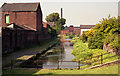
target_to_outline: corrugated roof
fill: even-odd
[[[80,25],[80,28],[83,29],[89,29],[95,27],[95,25]]]
[[[2,11],[36,11],[38,7],[38,5],[41,3],[4,3],[1,8],[2,8]]]

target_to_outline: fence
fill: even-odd
[[[109,57],[103,58],[104,55],[111,53],[112,52],[108,52],[103,54],[101,52],[101,55],[94,56],[90,58],[84,60],[78,61],[64,61],[58,60],[59,61],[54,60],[49,62],[57,62],[57,67],[55,68],[60,68],[60,66],[61,68],[60,63],[67,62],[67,64],[71,63],[69,62],[73,62],[77,63],[76,67],[79,69],[81,69],[81,67],[87,64],[89,65],[99,61],[101,62],[98,64],[103,64],[103,60],[117,56],[115,55]],[[47,61],[48,60],[26,60],[28,61],[23,61],[27,64],[23,64],[19,67],[26,68],[38,68],[36,69],[41,68],[42,68],[43,64],[43,63]],[[96,60],[90,63],[88,62],[89,63],[86,62],[82,62],[85,61],[90,60],[94,58],[97,58],[99,60]],[[13,60],[11,60],[11,70],[13,67]],[[55,66],[55,65],[54,63],[53,65],[43,65],[45,66],[50,66],[48,67]],[[68,66],[69,65],[64,65],[64,66]],[[84,63],[84,65],[80,65],[83,64]],[[32,61],[32,65],[31,63]],[[83,67],[83,69],[84,69],[84,68]]]

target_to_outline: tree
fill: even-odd
[[[101,20],[99,24],[96,24],[96,25],[93,29],[88,32],[85,34],[87,35],[89,40],[88,39],[89,45],[88,43],[89,48],[95,48],[93,49],[98,48],[102,48],[103,44],[110,44],[111,47],[115,49],[116,49],[120,48],[119,44],[120,42],[118,39],[118,36],[120,35],[120,31],[119,27],[120,29],[119,16],[118,18],[112,17],[111,18],[109,14],[108,18],[103,18],[102,22]],[[90,31],[92,31],[93,30],[93,37],[88,37],[91,35]]]
[[[59,32],[64,29],[64,26],[62,26],[66,23],[66,19],[64,18],[60,18],[58,13],[52,13],[48,15],[45,20],[48,22],[54,22],[54,27],[51,28],[55,29],[58,33]]]
[[[56,36],[56,30],[53,28],[52,27],[48,27],[48,31],[51,35],[52,36]]]
[[[87,37],[91,37],[89,36],[93,37],[94,33],[94,30],[92,29],[87,31],[86,30],[85,34]]]
[[[118,29],[120,26],[118,20],[118,18],[108,16],[108,18],[103,18],[102,22],[101,20],[99,24],[96,24],[96,26],[94,28],[95,31],[98,32],[103,32],[103,34],[110,34],[108,33],[112,34],[116,33],[120,33],[120,30]]]
[[[85,43],[87,40],[87,36],[85,35],[85,31],[83,31],[83,33],[81,37],[82,37],[82,41]]]
[[[101,32],[96,32],[93,37],[89,37],[88,40],[88,47],[91,49],[97,49],[95,48],[102,49],[103,47],[103,39],[102,41],[103,37],[103,36]]]
[[[64,29],[64,26],[63,25],[65,24],[66,20],[67,19],[61,18],[59,20],[55,22],[55,27],[57,32],[58,32]]]
[[[48,22],[54,22],[58,21],[59,17],[59,14],[57,13],[53,13],[49,14],[48,16],[46,16],[45,20]]]

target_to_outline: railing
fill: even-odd
[[[54,60],[49,62],[57,62],[57,68],[60,68],[60,63],[65,62],[67,62],[69,64],[71,62],[76,62],[77,63],[76,67],[79,69],[81,69],[81,66],[85,66],[80,64],[82,63],[83,65],[83,62],[86,66],[86,64],[90,64],[89,65],[99,61],[101,62],[98,64],[103,64],[103,60],[117,56],[115,55],[109,57],[103,58],[104,55],[111,53],[112,52],[108,52],[103,54],[101,52],[101,55],[94,56],[86,59],[85,60],[77,61],[64,61],[58,60],[59,61]],[[29,64],[25,65],[23,64],[19,66],[27,68],[25,67],[29,68],[28,67],[38,68],[36,69],[41,68],[42,68],[43,64],[43,62],[46,62],[48,60],[27,60],[29,61],[24,61],[24,62]],[[83,61],[92,60],[94,58],[95,58],[99,59],[92,62],[88,63],[90,62],[85,62]],[[11,60],[11,70],[13,67],[13,60]],[[48,67],[53,66],[54,66],[54,64],[52,65],[43,65],[46,66],[50,66]],[[29,63],[31,62],[35,62],[34,63],[30,65]],[[65,65],[63,66],[67,66],[69,65]]]

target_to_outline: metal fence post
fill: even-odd
[[[12,70],[13,63],[12,62],[12,58],[11,60],[11,68]]]
[[[78,61],[78,68],[80,71],[80,61]]]
[[[58,67],[56,68],[59,68],[59,59],[58,62]]]
[[[103,64],[103,56],[101,52],[101,64]]]

